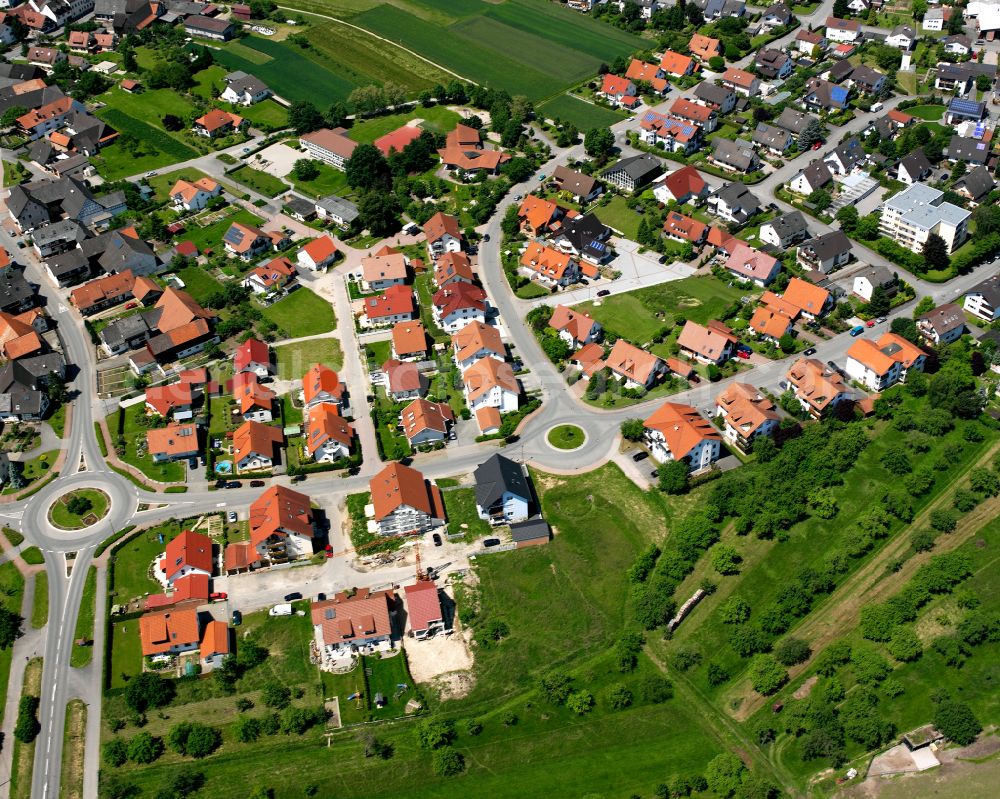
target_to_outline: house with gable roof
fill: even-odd
[[[618,339],[605,359],[605,365],[613,375],[622,380],[627,388],[640,388],[649,389],[668,373],[663,360],[657,356],[639,348],[623,339]]]
[[[417,397],[401,411],[400,422],[403,432],[412,447],[446,441],[455,422],[454,413],[449,405],[443,402],[433,402]]]
[[[393,626],[395,615],[396,598],[391,589],[375,592],[362,587],[352,594],[345,591],[338,592],[333,598],[311,602],[311,615],[315,642],[324,659],[339,663],[358,654],[372,654],[382,651],[391,651],[394,637]]]
[[[703,363],[713,363],[718,365],[732,358],[735,353],[738,338],[728,326],[716,320],[709,320],[705,326],[691,320],[687,320],[677,340],[680,351],[683,355]]]
[[[307,409],[326,403],[340,405],[344,402],[346,387],[339,379],[337,372],[321,363],[312,365],[303,378],[303,385],[301,395],[302,402]]]
[[[653,185],[653,193],[657,200],[665,204],[671,201],[679,205],[689,203],[697,206],[703,203],[710,194],[710,187],[695,167],[688,165],[657,178]]]
[[[308,557],[313,554],[313,541],[315,537],[315,521],[309,496],[282,485],[274,485],[265,490],[249,507],[250,545],[259,559],[273,563]]]
[[[169,588],[180,579],[191,575],[200,574],[211,577],[214,563],[211,539],[201,533],[185,530],[167,543],[164,553],[158,559],[157,574]]]
[[[432,580],[420,580],[414,584],[404,586],[404,594],[406,598],[407,612],[407,621],[415,639],[422,640],[432,636],[437,632],[445,629],[444,614],[437,587]]]
[[[927,355],[923,350],[897,334],[886,332],[876,342],[866,338],[856,338],[846,353],[845,370],[850,378],[860,383],[872,391],[882,391],[898,382],[904,382],[909,371],[913,369],[922,370]]]
[[[524,467],[520,464],[499,454],[494,454],[476,468],[473,474],[477,511],[480,518],[494,525],[523,521],[531,515],[532,503],[532,491]]]
[[[457,218],[439,211],[430,218],[424,225],[423,230],[432,259],[436,259],[446,253],[452,253],[461,251],[463,246],[463,239]]]
[[[575,310],[563,305],[556,305],[548,323],[573,350],[591,342],[600,340],[603,331],[600,323],[595,320],[587,313]]]
[[[452,336],[452,344],[455,361],[459,368],[464,371],[482,358],[492,358],[501,362],[506,361],[506,349],[502,341],[499,330],[495,327],[476,321],[467,325]]]
[[[354,427],[339,414],[339,405],[328,403],[320,403],[309,410],[306,431],[305,450],[315,463],[333,463],[350,455],[355,436]]]
[[[781,418],[775,409],[773,402],[750,384],[742,382],[733,382],[716,397],[716,416],[723,418],[723,433],[726,440],[744,452],[751,451],[754,440],[766,436],[771,436],[778,430]]]
[[[271,469],[277,459],[277,453],[284,441],[284,437],[281,429],[254,421],[246,421],[235,430],[232,437],[234,461],[238,472],[245,472]]]
[[[702,417],[694,407],[680,403],[666,402],[644,421],[644,441],[647,445],[653,458],[660,463],[679,461],[687,463],[691,471],[700,471],[709,467],[719,457],[721,450],[721,437],[713,425]]]
[[[445,524],[445,511],[440,489],[426,480],[421,472],[397,462],[391,462],[370,480],[369,486],[374,513],[373,517],[378,533],[383,536],[412,535],[421,535]]]
[[[729,271],[735,274],[739,279],[749,281],[760,287],[765,287],[776,277],[781,268],[781,263],[771,256],[745,244],[738,244],[734,249],[724,266]]]

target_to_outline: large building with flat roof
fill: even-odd
[[[940,236],[945,242],[949,253],[954,252],[965,240],[968,234],[968,223],[971,213],[951,203],[943,201],[944,192],[921,183],[916,183],[885,202],[879,226],[880,232],[915,253],[921,253],[924,244],[932,233]]]

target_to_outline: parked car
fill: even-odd
[[[252,487],[264,487],[265,483],[263,480],[251,480],[249,484],[251,488]]]
[[[305,479],[305,475],[293,475],[290,480],[291,483],[297,483],[301,482]]]
[[[327,558],[332,558],[334,554],[332,546],[329,544],[327,544],[324,549],[324,552]]]
[[[879,316],[875,321],[879,324],[885,323],[887,321],[887,317],[883,316]]]
[[[490,236],[488,233],[484,233],[482,237],[482,242],[486,242],[490,241]]]
[[[599,297],[603,297],[608,296],[611,294],[610,290],[606,289],[602,289],[597,292],[597,296]]]
[[[301,600],[303,595],[299,592],[292,592],[285,595],[284,598],[285,601],[288,602],[296,600]]]
[[[441,537],[438,533],[434,533],[432,537],[433,542],[434,546],[438,547],[442,546],[443,542]]]
[[[850,334],[853,338],[857,336],[864,332],[865,327],[861,325],[857,325],[851,329]]]
[[[787,381],[783,380],[779,381],[778,385],[779,389],[783,391],[787,390],[789,386]]]
[[[231,616],[231,620],[232,626],[240,626],[242,622],[242,613],[238,610],[234,610]]]
[[[497,546],[501,543],[499,538],[490,538],[483,541],[484,547],[490,547]]]
[[[751,355],[751,350],[741,349],[736,352],[737,357],[745,360],[750,359]]]
[[[128,302],[125,306],[125,309],[128,310],[134,309],[138,307],[138,303],[134,301],[130,301],[132,302]]]
[[[648,458],[648,453],[644,451],[639,451],[632,456],[633,461],[638,462]]]
[[[236,488],[240,488],[242,484],[238,481],[228,481],[224,487],[228,489]]]
[[[831,360],[827,361],[827,366],[834,371],[839,371],[839,368],[835,362]]]
[[[691,374],[689,381],[694,384],[699,384],[701,381],[701,377],[696,374]]]
[[[866,322],[865,326],[869,328],[874,327],[876,323],[875,319],[871,319]]]
[[[658,479],[659,474],[657,469],[651,470],[650,477],[654,479]]]
[[[222,601],[228,599],[228,594],[225,592],[214,592],[210,594],[210,600],[217,601]]]
[[[234,511],[229,511],[227,514],[227,519],[229,523],[236,523],[238,520],[237,513]]]
[[[804,356],[811,356],[815,354],[816,352],[816,348],[812,347],[806,349],[803,353]]]
[[[224,479],[220,479],[216,481],[215,486],[218,489],[223,489],[227,487],[228,481]]]

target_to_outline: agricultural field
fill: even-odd
[[[556,5],[525,0],[509,0],[500,3],[454,2],[445,4],[418,2],[380,5],[351,18],[351,22],[366,28],[478,83],[524,95],[536,102],[551,98],[583,79],[595,74],[600,65],[640,49],[644,46],[642,39]],[[537,57],[545,53],[544,62]]]

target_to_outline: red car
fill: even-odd
[[[751,355],[751,351],[747,350],[738,350],[736,354],[738,358],[745,359],[749,359]]]
[[[821,141],[818,141],[813,144],[812,148],[813,150],[817,150],[821,148],[823,144]]]
[[[227,600],[229,595],[225,592],[212,592],[209,597],[211,601],[221,600]]]
[[[138,307],[138,303],[134,301],[133,301],[126,304],[125,307],[126,310],[130,310],[135,308]]]
[[[868,320],[866,323],[866,327],[870,328],[875,326],[875,320]]]

